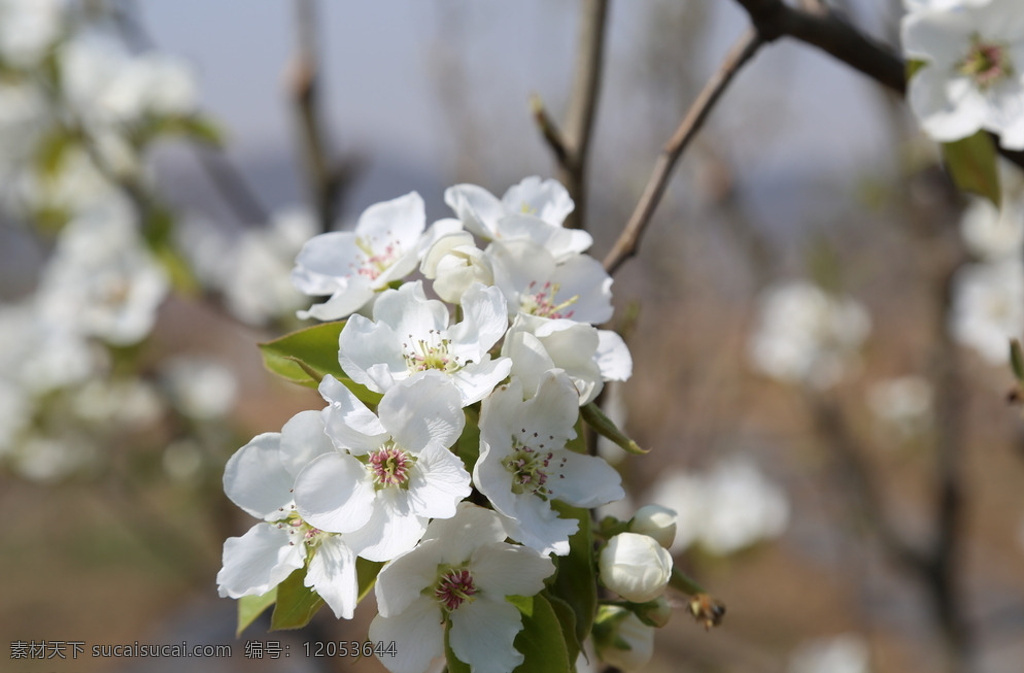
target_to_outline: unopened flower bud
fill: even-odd
[[[663,595],[650,602],[634,607],[633,610],[642,621],[649,626],[660,628],[665,626],[669,621],[672,615],[672,608],[666,597]]]
[[[606,663],[625,671],[636,671],[646,665],[653,655],[654,628],[646,625],[632,612],[623,608],[614,606],[602,606],[595,621],[594,632],[594,642],[598,656]]]
[[[613,537],[601,552],[599,560],[600,577],[604,585],[630,602],[642,603],[650,601],[661,595],[671,576],[673,561],[671,555],[653,537],[634,533],[623,533]]]
[[[667,549],[671,547],[675,539],[677,514],[674,510],[658,505],[647,505],[637,510],[629,525],[630,532],[649,536],[653,538],[663,547]]]
[[[477,248],[470,233],[462,231],[440,237],[427,252],[421,264],[421,270],[427,278],[434,280],[433,288],[440,298],[448,302],[459,303],[466,290],[474,283],[492,285],[494,281],[493,274],[490,264],[483,252]]]

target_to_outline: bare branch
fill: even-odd
[[[867,36],[820,2],[803,3],[804,9],[791,8],[781,0],[736,0],[748,13],[760,37],[766,42],[773,41],[781,37],[790,37],[816,47],[902,96],[906,95],[906,62],[884,44]],[[1024,151],[1014,151],[998,146],[1000,155],[1024,169]]]
[[[342,172],[328,155],[326,135],[319,116],[318,105],[318,65],[316,49],[316,27],[315,0],[295,0],[296,32],[296,48],[289,75],[289,89],[297,115],[302,147],[302,155],[312,202],[322,231],[328,231],[335,218],[336,202],[342,182],[341,178]]]
[[[608,0],[582,0],[583,4],[577,58],[564,131],[560,131],[547,114],[539,98],[535,96],[531,102],[535,119],[558,164],[560,181],[564,184],[575,204],[575,208],[565,222],[565,226],[573,228],[585,228],[586,196],[586,167],[602,79]]]
[[[750,29],[731,49],[716,73],[711,77],[697,97],[674,134],[662,151],[640,199],[626,227],[603,262],[605,269],[612,275],[630,257],[636,254],[640,239],[663,195],[673,168],[684,150],[702,126],[707,116],[739,70],[752,58],[763,43],[757,32]]]

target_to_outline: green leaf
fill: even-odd
[[[459,660],[451,649],[449,639],[449,634],[451,626],[449,621],[445,629],[444,642],[444,646],[447,665],[447,673],[472,673],[469,665]]]
[[[457,456],[461,458],[468,472],[472,473],[479,456],[480,443],[479,412],[476,404],[464,409],[465,415],[465,427],[454,448]]]
[[[555,559],[558,569],[554,581],[549,589],[552,596],[559,598],[570,606],[575,616],[575,629],[578,642],[583,642],[589,634],[596,613],[598,600],[596,568],[594,559],[593,540],[589,510],[574,508],[554,500],[552,505],[562,518],[576,518],[579,522],[579,529],[570,539],[570,554]]]
[[[223,133],[210,118],[200,115],[189,115],[187,116],[170,116],[150,117],[136,129],[133,139],[137,146],[143,146],[154,140],[164,137],[181,137],[205,145],[218,148],[223,146]]]
[[[558,619],[568,654],[569,661],[575,662],[581,650],[581,644],[576,629],[576,616],[571,605],[560,598],[553,596],[547,596],[548,600]]]
[[[373,589],[377,576],[385,563],[369,561],[361,557],[357,557],[356,564],[358,583],[358,593],[357,604]]]
[[[529,612],[523,612],[523,628],[515,638],[514,645],[517,650],[524,655],[524,662],[514,670],[519,673],[571,673],[574,669],[575,660],[570,660],[561,625],[553,608],[543,595],[538,594],[532,598]]]
[[[925,61],[918,60],[914,59],[909,59],[906,64],[907,80],[911,79],[919,70],[927,64]]]
[[[287,578],[278,585],[277,592],[277,600],[270,625],[273,630],[290,629],[296,629],[306,626],[324,603],[323,599],[303,583],[306,575],[306,569],[300,568],[291,573]]]
[[[276,586],[268,592],[258,596],[244,596],[237,600],[238,616],[238,623],[236,631],[236,637],[241,635],[241,633],[257,619],[263,612],[276,602],[277,596],[277,588]]]
[[[297,331],[259,345],[267,369],[292,382],[315,389],[325,375],[330,374],[340,381],[362,402],[374,406],[379,403],[382,396],[349,379],[342,370],[338,358],[338,340],[344,321],[325,323]]]
[[[1001,207],[1001,194],[997,163],[997,152],[994,140],[986,131],[979,131],[973,135],[963,139],[942,145],[942,151],[946,167],[957,187],[963,190],[989,199],[997,209]]]
[[[1010,360],[1013,372],[1018,381],[1024,383],[1024,353],[1022,349],[1020,341],[1016,339],[1011,339],[1010,344]]]
[[[643,449],[634,441],[621,432],[612,420],[605,415],[596,404],[592,402],[581,408],[581,413],[587,424],[603,436],[612,441],[629,453],[640,455],[648,453],[650,449]]]

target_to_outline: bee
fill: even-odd
[[[720,625],[726,613],[726,606],[721,602],[704,593],[698,593],[693,596],[689,602],[688,609],[697,622],[703,624],[706,630]]]

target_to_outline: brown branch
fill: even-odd
[[[560,130],[547,113],[540,98],[534,95],[531,104],[535,120],[545,140],[551,149],[558,164],[559,179],[567,189],[575,204],[575,209],[567,218],[565,226],[573,228],[586,228],[586,169],[602,78],[608,6],[608,0],[583,0],[582,19],[573,81],[564,129]]]
[[[346,171],[328,156],[326,135],[318,112],[318,66],[316,50],[316,18],[314,0],[295,0],[296,32],[296,48],[290,70],[289,87],[297,116],[304,165],[312,202],[322,231],[329,230],[335,218],[338,200]]]
[[[605,268],[611,275],[629,258],[636,254],[640,239],[665,191],[671,172],[679,157],[702,126],[706,118],[739,70],[752,58],[764,42],[755,30],[749,30],[731,49],[718,70],[709,80],[687,112],[679,127],[661,152],[643,193],[626,227],[603,262]]]
[[[884,44],[867,36],[822,3],[803,3],[804,10],[789,6],[781,0],[736,0],[748,13],[760,37],[767,43],[782,37],[789,37],[816,47],[902,96],[906,96],[906,62]],[[996,137],[998,148],[1001,156],[1024,169],[1024,151],[1008,150],[999,145]]]

